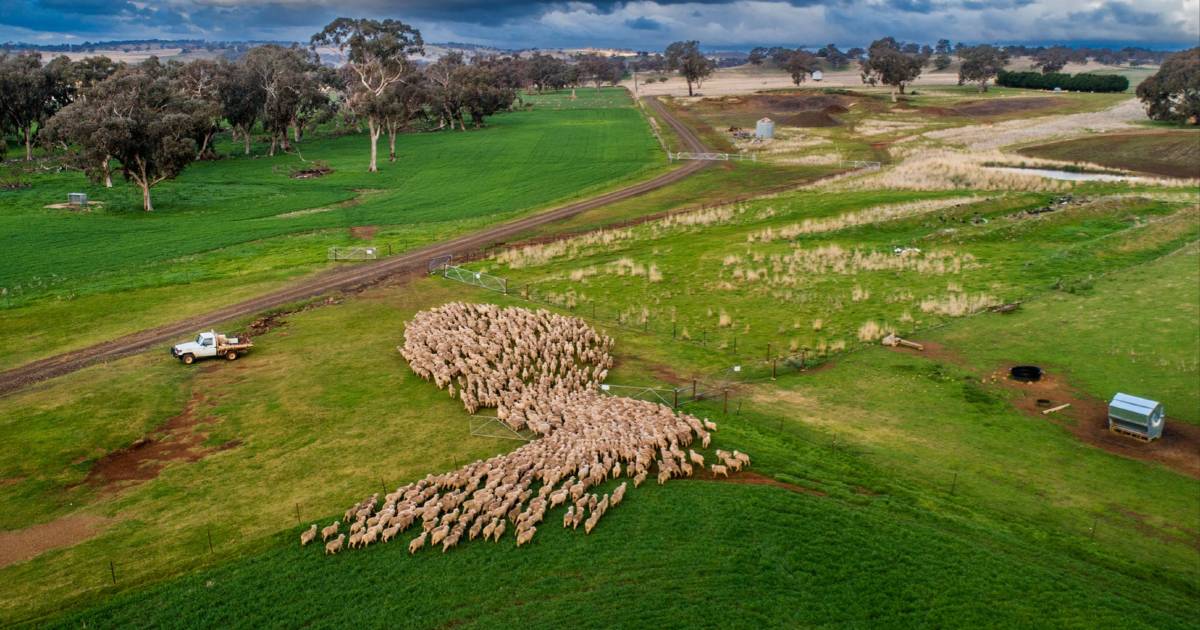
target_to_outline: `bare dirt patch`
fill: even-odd
[[[116,492],[130,485],[153,479],[171,462],[192,462],[200,460],[210,454],[236,447],[241,443],[235,440],[213,448],[203,446],[208,434],[194,429],[200,424],[215,418],[203,415],[202,410],[207,400],[202,394],[194,394],[182,412],[169,420],[149,435],[140,438],[127,447],[104,456],[93,465],[83,483],[99,488],[104,492]]]
[[[785,482],[751,471],[734,472],[727,477],[712,476],[711,480],[734,484],[757,485],[764,485],[782,488],[791,492],[813,496],[826,497],[827,493],[800,485]]]
[[[369,240],[375,237],[379,227],[372,225],[367,226],[357,226],[351,227],[349,231],[352,238],[363,240]]]
[[[965,116],[989,116],[1048,109],[1059,105],[1062,101],[1053,97],[1029,97],[1027,98],[995,98],[966,101],[956,104],[951,111]]]
[[[75,545],[92,537],[110,523],[110,519],[93,515],[78,514],[68,516],[49,522],[14,531],[0,531],[0,568],[26,561],[46,551]]]

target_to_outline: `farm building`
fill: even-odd
[[[1165,412],[1162,403],[1122,393],[1117,393],[1109,404],[1108,417],[1108,425],[1111,430],[1130,434],[1148,440],[1152,440],[1161,437],[1164,425]]]

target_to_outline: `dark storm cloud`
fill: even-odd
[[[1090,11],[1075,12],[1070,14],[1071,19],[1087,23],[1105,23],[1115,25],[1142,26],[1156,26],[1162,24],[1162,16],[1157,13],[1143,11],[1136,9],[1131,5],[1124,2],[1108,2],[1100,7]]]
[[[662,30],[665,26],[663,24],[651,18],[640,16],[633,19],[629,19],[624,22],[624,25],[631,29],[638,30]]]

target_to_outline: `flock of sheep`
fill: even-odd
[[[518,546],[529,543],[550,509],[567,504],[562,526],[592,530],[607,510],[621,504],[629,484],[623,481],[610,495],[588,491],[625,473],[637,488],[656,469],[659,485],[676,476],[689,476],[705,467],[705,457],[689,447],[696,438],[707,448],[716,425],[657,403],[610,396],[598,390],[612,363],[612,338],[598,334],[583,321],[545,311],[483,304],[452,303],[418,313],[406,328],[402,353],[416,373],[462,400],[469,413],[483,407],[496,407],[498,418],[515,430],[532,430],[539,438],[507,454],[472,463],[452,472],[428,476],[382,497],[376,494],[350,507],[342,519],[320,530],[327,554],[393,540],[419,521],[422,531],[409,541],[409,552],[440,544],[444,552],[466,537],[499,540],[512,524]],[[748,455],[717,450],[711,474],[724,474],[750,464]],[[302,546],[317,539],[319,527],[315,524],[301,535]],[[347,523],[349,539],[339,530]]]

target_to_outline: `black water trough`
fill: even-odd
[[[1029,365],[1019,365],[1010,368],[1010,377],[1014,380],[1022,382],[1038,382],[1042,377],[1044,373],[1041,367]]]

